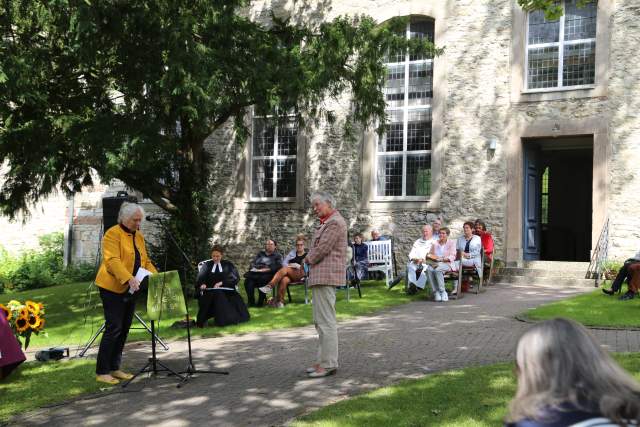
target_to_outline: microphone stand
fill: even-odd
[[[195,374],[211,374],[228,375],[229,371],[205,370],[197,369],[193,363],[190,327],[191,321],[189,313],[187,292],[183,290],[185,301],[188,348],[188,361],[187,368],[183,371],[179,371],[178,374],[182,374],[185,376],[177,386],[179,388]],[[188,266],[189,270],[193,272],[193,266],[191,260],[180,246],[168,227],[161,218],[147,218],[153,221],[158,222],[164,230],[167,237],[178,251],[181,256],[183,263],[182,269],[182,274],[185,279],[186,284],[186,273],[187,269],[186,266]],[[165,253],[165,261],[167,255]]]

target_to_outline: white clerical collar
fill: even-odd
[[[221,263],[214,263],[211,271],[214,272],[216,272],[216,267],[219,266],[220,266],[219,271],[222,272],[222,268]]]

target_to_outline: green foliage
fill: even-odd
[[[353,122],[383,124],[385,102],[382,91],[387,71],[383,59],[389,50],[407,49],[438,56],[442,51],[426,40],[404,40],[405,18],[396,18],[379,25],[368,16],[340,17],[318,24],[293,24],[288,17],[271,15],[268,23],[255,23],[239,10],[248,2],[241,0],[216,1],[204,0],[147,0],[142,2],[58,0],[9,0],[2,2],[0,17],[0,163],[8,165],[0,193],[0,213],[11,216],[59,188],[72,193],[91,183],[94,170],[104,183],[116,178],[142,192],[181,223],[175,228],[179,234],[190,233],[181,243],[194,249],[187,251],[194,259],[211,235],[210,212],[205,190],[210,184],[209,159],[204,149],[204,140],[223,124],[234,120],[239,135],[248,135],[242,120],[248,107],[253,106],[258,114],[296,112],[302,124],[309,118],[331,118],[331,112],[323,109],[323,101],[350,93],[352,114],[344,128],[353,129]]]
[[[556,0],[518,0],[518,4],[526,11],[540,10],[544,12],[546,19],[550,21],[558,20],[563,14],[562,4]],[[577,0],[577,7],[582,7],[597,0]]]
[[[92,279],[94,275],[94,267],[86,264],[64,268],[63,261],[63,252],[64,238],[63,233],[57,232],[44,235],[39,238],[39,248],[35,250],[28,250],[17,256],[13,256],[0,247],[0,292],[4,288],[17,291],[21,290],[41,288],[60,284]]]
[[[624,261],[616,260],[606,260],[601,263],[601,269],[604,274],[608,276],[615,276],[619,271],[622,267],[624,263]]]

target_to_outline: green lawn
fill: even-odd
[[[301,418],[293,423],[293,427],[339,427],[362,426],[371,427],[380,426],[415,427],[420,426],[463,427],[500,426],[508,404],[515,392],[515,382],[512,363],[475,367],[429,375],[422,379],[405,381],[330,405]],[[640,353],[615,355],[622,366],[640,380]]]
[[[589,293],[569,298],[543,305],[528,311],[524,315],[532,320],[544,320],[557,317],[563,317],[573,319],[587,326],[624,327],[640,327],[640,297],[629,301],[619,301],[617,296],[607,296],[599,289]],[[623,286],[623,295],[627,286]]]
[[[0,303],[6,303],[13,298],[23,302],[28,299],[44,303],[46,307],[46,335],[32,336],[30,348],[44,347],[54,345],[81,345],[87,342],[104,321],[99,296],[95,288],[86,283],[77,283],[21,292],[0,295]],[[293,302],[283,309],[261,308],[250,308],[251,320],[247,323],[220,328],[211,326],[203,329],[192,330],[194,337],[208,337],[231,334],[271,330],[275,329],[304,326],[312,323],[311,305],[304,305],[304,289],[297,285],[291,291]],[[408,298],[400,285],[388,292],[382,282],[364,282],[362,287],[363,299],[358,298],[356,290],[351,289],[351,301],[347,303],[345,290],[339,290],[336,307],[339,319],[346,319],[375,312],[385,308],[424,298],[424,293]],[[186,337],[186,329],[175,329],[168,327],[178,318],[169,318],[160,322],[160,336],[166,339]],[[128,341],[146,340],[150,337],[145,330],[135,330],[131,329]],[[146,320],[146,303],[139,303],[137,312]],[[191,300],[189,304],[191,316],[195,318],[198,302]],[[134,321],[134,327],[139,325]],[[71,348],[73,354],[76,348]]]
[[[12,415],[25,412],[46,405],[64,401],[74,397],[100,391],[101,387],[95,380],[95,360],[67,360],[43,364],[39,362],[30,362],[22,365],[6,379],[0,383],[0,423],[4,422]]]

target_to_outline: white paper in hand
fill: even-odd
[[[135,276],[136,279],[140,282],[153,273],[141,267],[140,267],[137,272]],[[136,291],[130,288],[128,293],[132,294]]]
[[[140,267],[137,272],[135,278],[140,282],[142,282],[146,277],[151,275],[153,273],[152,272],[141,267]]]

